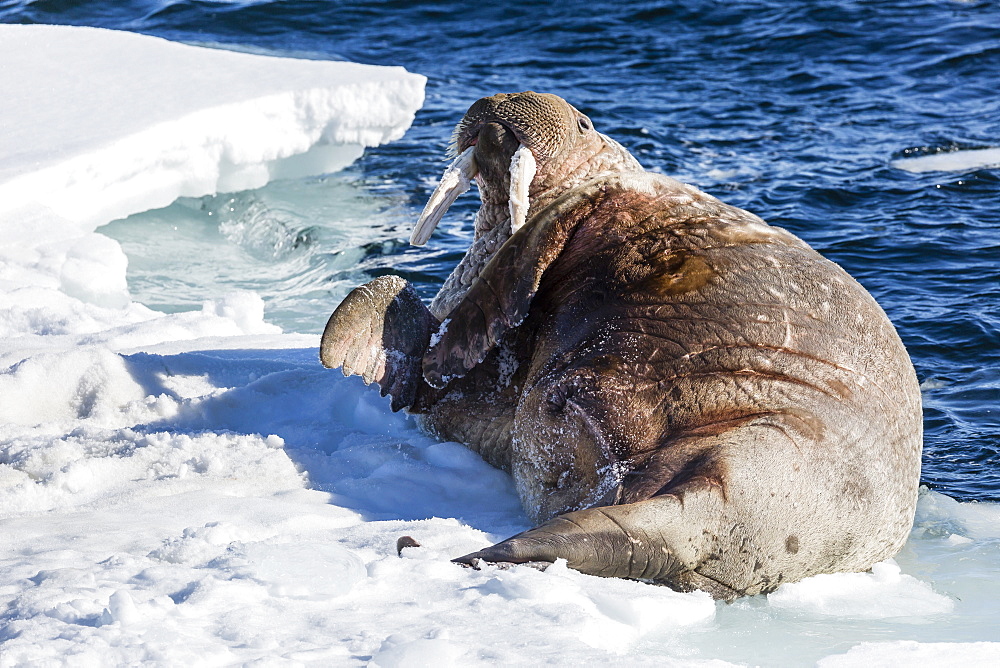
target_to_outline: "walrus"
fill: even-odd
[[[680,591],[701,589],[722,600],[761,593],[814,574],[862,571],[898,552],[909,534],[915,512],[922,442],[921,400],[916,375],[903,344],[883,310],[857,281],[788,231],[667,176],[646,171],[622,145],[595,130],[590,119],[558,96],[528,92],[497,95],[475,101],[454,131],[454,160],[415,226],[411,242],[424,243],[450,204],[475,181],[481,198],[472,245],[428,308],[404,279],[386,275],[354,290],[333,313],[322,337],[322,364],[379,384],[395,411],[405,407],[434,436],[463,443],[509,474],[535,528],[455,560],[462,564],[551,562],[561,558],[581,573],[661,583]]]

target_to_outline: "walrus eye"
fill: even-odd
[[[584,117],[579,117],[578,122],[579,126],[582,132],[583,131],[591,130],[592,128],[590,121]]]

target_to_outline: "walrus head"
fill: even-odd
[[[414,228],[410,242],[418,246],[425,243],[451,204],[475,180],[483,203],[476,217],[474,240],[468,253],[446,282],[430,309],[440,320],[448,315],[498,249],[539,211],[563,192],[604,172],[642,171],[642,167],[620,144],[595,130],[589,118],[558,96],[528,92],[483,97],[472,105],[454,131],[452,149],[457,157],[446,170]]]

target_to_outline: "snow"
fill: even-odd
[[[969,666],[984,666],[1000,664],[1000,643],[979,642],[975,643],[921,643],[914,641],[898,641],[881,643],[864,643],[853,648],[845,654],[830,656],[818,662],[818,668],[850,668],[856,666],[864,666],[868,668],[895,668],[899,666],[934,666],[938,668],[965,668]]]
[[[254,183],[280,174],[285,160],[325,145],[341,157],[402,134],[422,100],[422,78],[399,70],[259,57],[173,45],[154,38],[87,29],[0,26],[3,87],[0,123],[19,132],[0,138],[0,229],[0,636],[0,666],[353,665],[391,666],[574,665],[590,662],[656,666],[988,664],[1000,657],[996,623],[1000,593],[1000,508],[995,504],[966,504],[923,490],[913,535],[900,555],[867,573],[820,576],[730,605],[637,582],[586,577],[558,562],[543,572],[528,567],[464,569],[449,560],[529,527],[509,477],[458,444],[439,442],[419,432],[410,416],[393,413],[375,390],[318,364],[318,337],[283,333],[266,320],[262,298],[251,292],[218,295],[191,312],[162,314],[133,301],[124,278],[127,259],[118,243],[94,231],[111,218],[185,194]],[[396,540],[406,534],[421,545],[396,551]],[[326,170],[337,163],[317,161],[309,169]]]
[[[876,619],[899,617],[919,617],[952,612],[955,603],[949,598],[933,591],[929,584],[902,573],[897,564],[884,562],[875,565],[869,573],[821,574],[797,583],[786,584],[768,596],[769,603],[776,607],[800,611],[807,614]]]

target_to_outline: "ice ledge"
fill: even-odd
[[[0,25],[0,126],[0,224],[5,232],[1,243],[36,245],[41,235],[53,240],[84,234],[113,219],[167,205],[179,196],[195,196],[262,186],[272,178],[325,173],[347,166],[367,148],[401,137],[423,103],[425,78],[400,68],[270,57],[188,46],[145,35],[82,27]],[[48,229],[38,223],[52,221]]]

